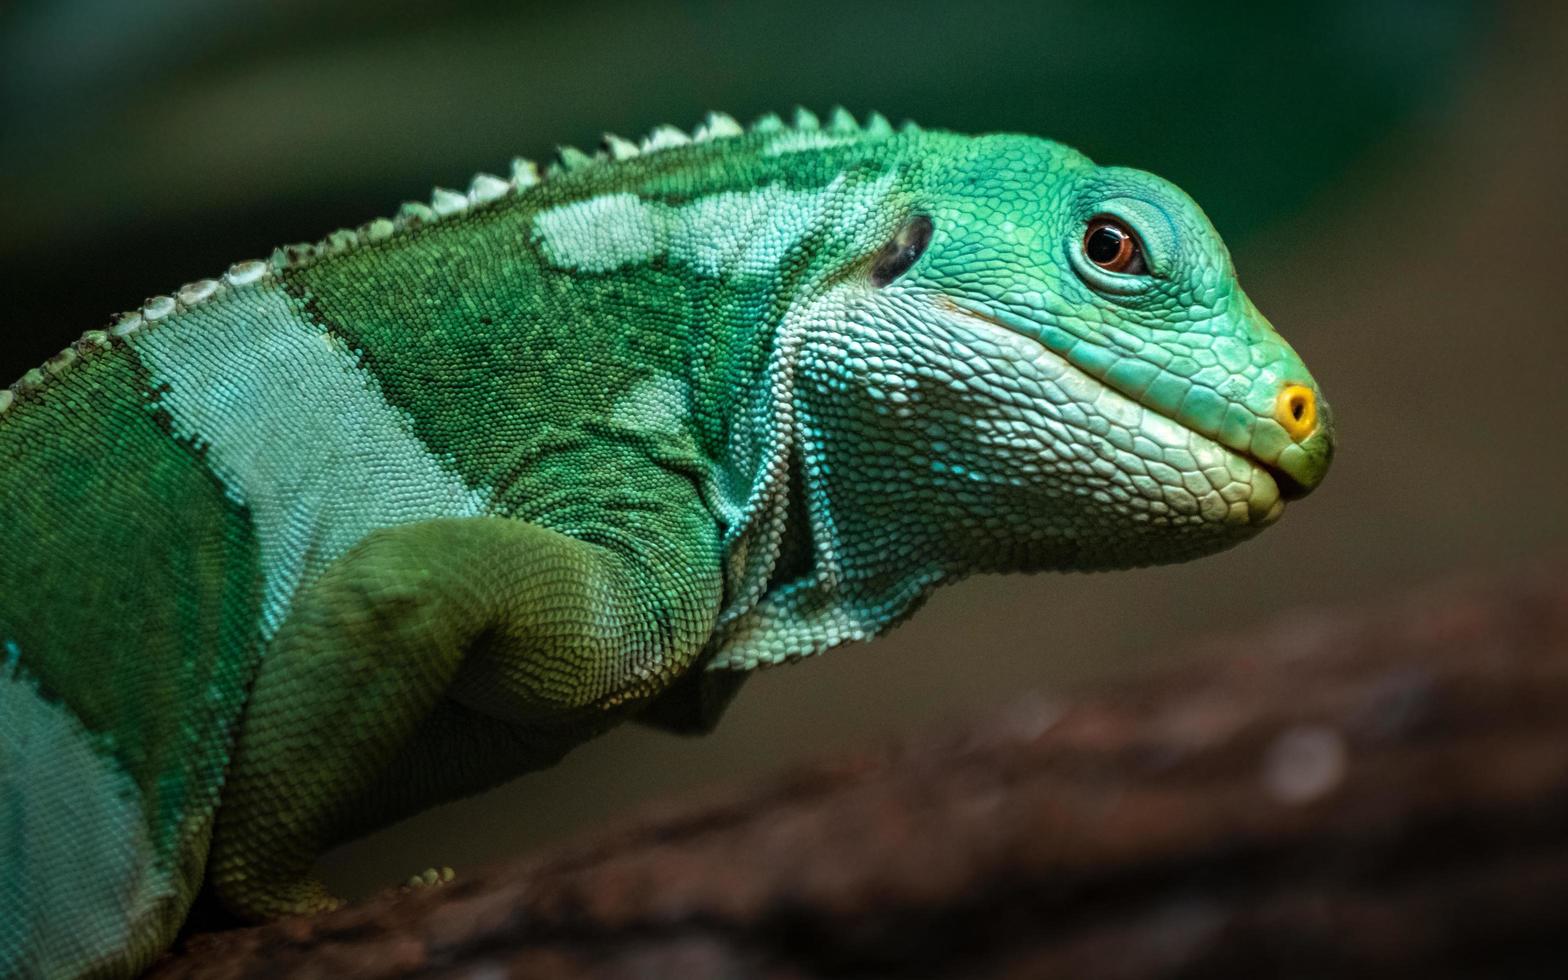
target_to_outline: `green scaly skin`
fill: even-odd
[[[1241,292],[1225,247],[1198,207],[1169,183],[1137,170],[1099,167],[1065,146],[1022,135],[973,137],[800,113],[789,126],[770,116],[746,130],[716,115],[691,138],[665,127],[638,146],[612,138],[596,158],[567,150],[541,181],[529,164],[365,226],[152,300],[0,393],[0,894],[0,975],[131,974],[166,948],[203,881],[237,914],[257,920],[334,905],[309,868],[333,842],[543,764],[628,716],[684,731],[709,727],[745,672],[872,636],[908,615],[935,586],[973,572],[1114,568],[1195,558],[1249,538],[1325,475],[1333,445],[1328,413],[1305,366]],[[1110,215],[1139,239],[1147,271],[1106,271],[1085,255],[1085,227]]]

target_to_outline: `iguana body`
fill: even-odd
[[[541,181],[528,165],[380,221],[152,300],[0,393],[0,909],[0,975],[124,974],[144,966],[172,939],[204,877],[231,910],[253,919],[331,906],[309,869],[333,841],[552,761],[578,742],[633,714],[678,728],[708,724],[741,672],[872,636],[908,614],[934,585],[977,571],[1110,568],[1191,558],[1244,540],[1325,473],[1332,436],[1311,375],[1239,290],[1223,245],[1195,205],[1167,183],[1028,136],[967,137],[801,115],[791,125],[712,118],[692,139],[664,128],[639,147],[612,138],[598,159],[567,150]]]

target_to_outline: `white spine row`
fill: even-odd
[[[482,172],[473,178],[466,193],[437,187],[428,203],[406,201],[392,218],[377,218],[354,229],[339,229],[318,242],[287,245],[274,250],[269,260],[248,260],[235,263],[218,279],[202,279],[180,287],[173,295],[152,296],[140,308],[121,314],[105,329],[87,331],[79,340],[0,391],[0,415],[4,415],[12,405],[73,365],[81,355],[101,350],[149,325],[228,291],[266,281],[284,269],[301,266],[317,259],[386,240],[401,231],[461,214],[527,190],[556,175],[678,147],[753,134],[823,131],[834,135],[884,138],[894,134],[894,129],[884,116],[873,112],[862,125],[843,107],[834,108],[825,126],[816,115],[801,106],[788,124],[771,112],[745,128],[729,115],[713,112],[690,134],[670,125],[659,126],[639,142],[606,133],[598,150],[591,154],[570,146],[558,147],[556,158],[542,171],[533,161],[516,157],[511,163],[509,180]],[[902,131],[914,131],[913,123],[904,123]]]

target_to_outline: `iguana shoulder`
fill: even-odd
[[[825,128],[803,111],[790,126],[771,116],[746,129],[717,113],[690,134],[663,126],[638,143],[610,136],[595,154],[567,148],[546,169],[515,159],[506,178],[480,173],[465,192],[437,189],[428,203],[408,202],[393,216],[232,265],[221,275],[148,300],[0,391],[0,555],[0,780],[12,801],[0,834],[0,855],[11,869],[0,886],[0,973],[69,973],[143,963],[166,943],[202,881],[208,838],[245,701],[265,651],[300,589],[371,530],[423,519],[504,512],[581,532],[598,522],[589,486],[575,504],[561,500],[564,472],[624,465],[595,447],[619,441],[694,480],[738,540],[764,495],[755,485],[773,437],[730,426],[757,393],[747,379],[766,360],[769,337],[701,346],[701,370],[676,378],[692,353],[679,304],[707,301],[675,276],[652,271],[644,283],[594,283],[587,276],[634,243],[593,237],[608,224],[583,211],[614,206],[617,192],[670,214],[642,216],[723,245],[719,214],[680,225],[671,218],[683,197],[747,191],[770,181],[804,187],[782,150],[892,134],[880,117],[852,130],[841,113]],[[598,312],[635,289],[659,330],[632,330]],[[720,144],[777,145],[756,167],[738,167],[728,147],[707,158],[664,151]],[[590,346],[601,354],[545,373],[507,372],[508,362],[557,359]],[[522,232],[544,211],[563,231],[533,238]],[[728,442],[755,442],[750,458],[723,457]],[[571,226],[586,217],[594,230],[581,242]],[[72,822],[90,830],[77,839],[57,831]]]

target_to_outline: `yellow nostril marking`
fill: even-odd
[[[1311,435],[1316,427],[1317,418],[1315,394],[1311,389],[1302,385],[1292,384],[1284,387],[1278,397],[1275,410],[1276,419],[1293,439],[1299,441]]]

